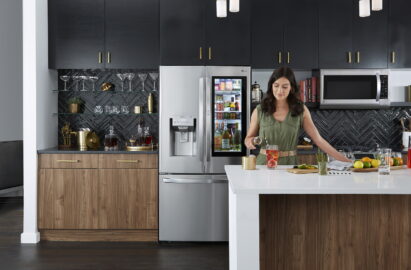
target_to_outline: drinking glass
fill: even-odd
[[[129,114],[129,107],[125,105],[122,105],[121,108],[121,112],[124,114]]]
[[[132,80],[134,79],[135,75],[134,73],[126,73],[125,75],[126,77],[129,81],[129,92],[132,92]]]
[[[72,78],[76,86],[75,91],[79,91],[79,81],[81,78],[81,76],[80,76],[74,75],[76,76],[72,76]]]
[[[85,88],[85,82],[88,78],[88,76],[81,75],[83,76],[79,76],[82,81],[82,89],[79,91],[87,91]]]
[[[278,146],[276,145],[266,145],[266,152],[267,168],[270,169],[274,169],[276,168],[278,163],[279,153]]]
[[[328,157],[326,153],[324,153],[318,149],[318,153],[316,155],[317,158],[318,172],[319,175],[327,175],[327,167]]]
[[[122,84],[121,92],[122,91],[123,93],[124,89],[124,81],[126,77],[126,74],[123,74],[119,73],[115,75],[120,79],[120,80]]]
[[[159,74],[154,72],[150,72],[149,75],[151,79],[152,81],[153,79],[153,90],[151,91],[155,92],[157,91],[156,88],[156,80],[158,79],[159,75]]]
[[[64,89],[61,91],[68,91],[67,88],[67,82],[69,81],[70,77],[71,76],[66,75],[62,75],[61,77],[60,75],[60,79],[64,82]]]
[[[112,114],[112,106],[108,105],[106,105],[105,108],[105,113],[108,114]]]
[[[92,90],[94,93],[95,89],[95,83],[98,79],[98,77],[96,76],[89,76],[88,78],[92,83]]]
[[[144,84],[147,77],[147,74],[143,73],[139,73],[138,76],[139,78],[142,83],[142,92],[145,92],[145,89]]]
[[[113,105],[112,108],[112,113],[115,114],[120,114],[120,111],[119,106],[115,105]]]
[[[389,175],[390,173],[390,167],[391,153],[391,149],[389,148],[382,148],[381,150],[380,148],[378,155],[381,162],[379,167],[378,168],[378,173],[381,175]]]

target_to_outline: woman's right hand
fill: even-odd
[[[256,148],[253,142],[254,138],[255,137],[246,137],[245,142],[245,146],[249,149],[251,150],[256,149]]]

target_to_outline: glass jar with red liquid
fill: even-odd
[[[144,140],[144,144],[147,146],[152,144],[153,138],[150,132],[150,130],[148,126],[144,128],[144,134],[143,136]]]
[[[270,169],[274,169],[276,168],[278,163],[279,153],[278,146],[276,145],[266,145],[266,152],[267,168]]]

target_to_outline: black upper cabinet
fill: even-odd
[[[160,5],[160,61],[161,65],[250,65],[250,16],[249,0],[241,0],[239,13],[228,13],[227,18],[216,18],[216,1],[211,0],[161,0]]]
[[[106,68],[158,68],[159,62],[159,31],[158,14],[159,4],[158,0],[106,0],[105,5],[105,49],[106,47],[105,64]]]
[[[251,6],[252,12],[252,36],[251,38],[252,42],[251,46],[252,50],[252,68],[275,68],[283,64],[283,49],[284,45],[283,38],[285,13],[281,11],[285,10],[285,1],[281,0],[252,0]]]
[[[320,0],[319,7],[319,64],[320,68],[387,68],[387,9],[385,5],[382,11],[371,12],[371,16],[363,18],[359,17],[358,0]]]
[[[73,0],[67,1],[49,0],[49,68],[56,69],[100,68],[104,67],[102,59],[99,64],[100,53],[102,55],[104,51],[104,0]]]
[[[160,61],[162,65],[203,65],[206,56],[205,39],[205,2],[202,0],[162,0],[160,3]]]
[[[116,68],[157,68],[159,63],[158,10],[158,0],[77,0],[64,1],[58,0],[49,0],[49,68],[54,69]]]
[[[207,65],[250,65],[250,48],[251,44],[250,13],[250,4],[249,0],[240,0],[240,11],[235,13],[228,12],[227,17],[225,18],[216,18],[216,1],[207,1],[206,11],[206,41],[207,55],[206,59]]]
[[[257,68],[276,68],[280,66],[286,65],[296,69],[313,69],[318,67],[318,30],[317,7],[316,0],[252,0],[252,67]]]
[[[284,62],[289,66],[296,69],[314,69],[318,67],[318,21],[317,0],[286,0],[286,13],[284,33]]]
[[[410,51],[411,45],[411,21],[408,17],[411,9],[411,2],[408,0],[390,0],[389,23],[389,68],[411,68],[411,55]]]

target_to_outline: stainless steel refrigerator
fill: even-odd
[[[244,140],[249,119],[248,115],[248,102],[250,90],[250,67],[160,66],[160,134],[159,143],[160,147],[159,204],[159,241],[228,241],[228,184],[223,165],[230,164],[240,164],[242,156],[246,154]]]

